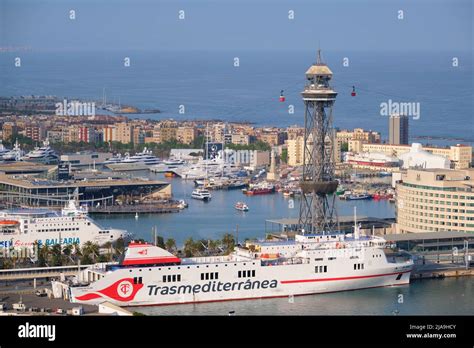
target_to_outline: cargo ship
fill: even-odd
[[[251,186],[247,189],[243,189],[242,192],[247,195],[255,195],[270,194],[275,192],[275,186],[271,184],[267,183],[259,183],[259,184]]]

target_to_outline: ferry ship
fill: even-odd
[[[383,251],[386,241],[382,237],[360,235],[358,226],[352,234],[297,234],[294,240],[273,242],[267,241],[247,243],[245,247],[237,247],[230,255],[224,256],[180,258],[159,247],[149,244],[132,242],[128,247],[121,262],[113,265],[97,264],[83,271],[70,281],[67,291],[71,302],[89,304],[97,304],[107,301],[120,306],[134,306],[163,305],[297,296],[349,290],[409,284],[413,263],[411,257],[400,259],[388,259]]]
[[[43,209],[20,209],[0,211],[0,248],[7,247],[27,247],[32,246],[36,241],[39,245],[72,244],[76,243],[80,245],[88,241],[91,241],[101,245],[107,242],[113,242],[121,237],[124,238],[128,236],[127,231],[107,228],[103,228],[96,223],[89,217],[85,208],[81,207],[77,207],[75,201],[71,200],[66,207],[60,211],[56,211]]]
[[[53,149],[49,145],[49,141],[47,138],[44,142],[42,147],[37,147],[32,151],[26,154],[21,160],[32,162],[36,162],[44,164],[57,164],[59,161],[59,157]]]
[[[114,157],[103,163],[110,169],[120,171],[126,171],[145,170],[150,168],[150,166],[156,165],[160,163],[160,159],[153,155],[151,150],[149,150],[145,147],[143,151],[139,153],[137,153],[133,156],[127,155],[123,158],[119,157]]]
[[[210,201],[212,197],[210,191],[204,188],[197,188],[192,192],[191,197],[198,200],[206,201]]]

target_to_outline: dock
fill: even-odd
[[[435,264],[431,264],[429,265],[415,265],[415,267],[411,274],[410,279],[414,280],[421,279],[446,278],[445,277],[474,276],[474,268],[467,268],[458,264],[451,265]]]
[[[178,204],[174,203],[159,203],[157,204],[144,204],[124,205],[102,206],[97,207],[97,206],[90,207],[87,211],[91,214],[147,214],[170,213],[176,213],[180,211]]]

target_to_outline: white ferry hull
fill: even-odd
[[[114,242],[120,237],[125,238],[127,234],[126,231],[110,229],[110,232],[99,235],[95,233],[79,232],[60,232],[62,233],[54,232],[47,232],[23,234],[19,234],[13,235],[9,238],[5,236],[0,237],[0,249],[4,247],[12,247],[16,248],[25,247],[32,247],[36,242],[39,245],[51,246],[57,244],[65,245],[70,244],[77,244],[81,246],[88,241],[102,245],[108,242]]]
[[[71,288],[72,302],[95,304],[108,301],[120,306],[135,306],[166,305],[207,302],[295,296],[409,284],[412,265],[394,264],[388,267],[351,271],[352,262],[346,264],[345,270],[338,265],[334,270],[330,271],[330,263],[326,262],[329,272],[316,274],[314,269],[320,265],[316,263],[292,265],[262,266],[256,262],[236,263],[231,262],[219,264],[210,264],[133,268],[120,269],[107,274],[105,278],[100,279],[89,286]],[[180,274],[182,282],[163,282],[163,276],[174,275]],[[218,273],[218,280],[201,280],[201,273]],[[239,278],[237,273],[244,269],[251,276],[255,270],[255,276]],[[141,277],[142,282],[134,285],[134,278],[138,279]]]

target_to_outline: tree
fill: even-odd
[[[280,157],[282,162],[287,163],[288,159],[288,150],[287,148],[283,148],[281,154],[281,156]]]
[[[54,244],[51,249],[51,262],[53,266],[62,266],[63,262],[62,257],[62,249],[60,244]]]
[[[62,253],[63,251],[64,256],[73,263],[74,263],[72,257],[71,258],[73,250],[73,245],[69,244],[64,247]]]
[[[192,236],[185,241],[184,247],[184,251],[185,257],[192,257],[195,251],[195,244]]]
[[[227,254],[231,253],[234,249],[235,245],[235,240],[233,235],[228,233],[225,233],[222,239],[222,243],[225,253]]]
[[[345,142],[341,144],[341,152],[348,152],[349,150],[348,144],[349,143]]]
[[[99,245],[90,241],[87,241],[84,245],[82,249],[83,257],[82,264],[86,264],[85,260],[86,260],[90,263],[95,263],[96,260],[99,255]]]
[[[123,238],[121,237],[115,241],[115,256],[121,256],[125,249],[125,242]]]
[[[38,259],[38,265],[41,267],[48,266],[48,262],[50,258],[50,255],[51,251],[50,247],[46,245],[42,245],[40,249],[39,248]]]
[[[156,236],[156,240],[155,242],[158,247],[165,249],[165,245],[164,240],[162,236]]]
[[[175,239],[171,238],[168,238],[165,243],[166,250],[169,250],[167,251],[172,252],[176,250],[176,243]]]

